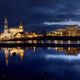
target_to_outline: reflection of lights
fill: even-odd
[[[68,48],[69,52],[71,49],[69,46]]]
[[[54,43],[57,44],[59,42],[56,40],[54,40]]]
[[[18,53],[18,50],[15,48],[11,48],[10,50],[10,54],[11,56],[14,52]]]
[[[9,50],[6,48],[4,48],[5,58],[6,64],[8,67],[8,62]]]
[[[63,44],[63,43],[62,39],[60,43]]]
[[[37,41],[38,40],[29,40],[26,42],[31,43],[35,43],[36,45]]]
[[[36,48],[37,47],[33,47],[33,52],[35,52]]]
[[[53,49],[50,47],[48,47],[48,50]]]
[[[63,47],[54,47],[56,48],[52,48],[55,49],[57,51],[64,51]]]
[[[30,38],[34,37],[32,35],[28,35],[29,39]]]
[[[21,43],[23,41],[16,41],[16,43]]]
[[[24,51],[23,50],[19,52],[21,53],[19,54],[22,61],[24,55]]]
[[[68,44],[71,44],[71,42],[72,41],[68,40]]]
[[[24,50],[18,47],[19,48],[11,48],[10,50],[10,54],[12,57],[13,53],[16,53],[16,55],[19,55],[22,60],[24,55]]]
[[[32,43],[32,40],[28,40],[28,43]]]
[[[37,43],[37,40],[33,40],[33,43]]]
[[[57,47],[51,48],[53,47],[48,47],[48,50],[52,50],[50,49],[55,50],[60,52],[64,52],[68,55],[78,55],[80,51],[80,49],[78,48],[70,47],[64,48],[66,47]]]
[[[78,39],[77,44],[80,44],[80,41]]]
[[[58,47],[55,47],[55,50],[58,50]]]
[[[24,54],[24,50],[22,48],[18,47],[16,48],[1,48],[4,52],[5,53],[5,57],[6,65],[8,65],[8,59],[9,55],[12,56],[14,56],[19,55],[22,61]]]

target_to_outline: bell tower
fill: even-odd
[[[4,32],[7,33],[8,33],[8,22],[7,18],[5,18],[4,23]]]
[[[21,20],[19,26],[20,32],[23,32],[23,27],[22,22]]]

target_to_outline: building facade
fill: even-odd
[[[21,22],[20,25],[16,28],[9,28],[8,23],[7,17],[6,19],[5,17],[4,26],[4,32],[2,32],[0,36],[0,41],[1,39],[5,39],[9,38],[7,39],[13,38],[16,33],[20,32],[24,32],[23,26]]]

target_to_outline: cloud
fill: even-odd
[[[42,24],[49,25],[76,25],[80,26],[80,21],[70,21],[72,20],[68,21],[58,22],[45,22]]]
[[[37,23],[38,23],[46,21],[58,21],[67,19],[71,18],[70,19],[80,20],[80,0],[65,0],[67,1],[63,0],[38,0],[40,1],[36,0],[14,0],[16,1],[11,0],[3,1],[5,0],[0,0],[0,9],[1,13],[0,11],[0,16],[4,17],[7,16],[11,18],[14,17],[16,18],[16,16],[21,17],[19,16],[23,17],[28,18],[29,22],[34,23],[32,24]],[[23,20],[26,21],[26,19]]]

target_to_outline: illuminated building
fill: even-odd
[[[19,32],[15,34],[14,37],[17,38],[23,38],[27,35],[26,34],[25,32]]]
[[[78,32],[78,26],[76,25],[69,25],[68,27],[67,25],[66,32],[66,36],[77,36]]]
[[[52,32],[47,32],[47,34],[45,35],[50,36],[55,36],[56,31],[55,33],[55,31],[50,31]]]
[[[16,29],[15,27],[11,28],[8,27],[8,22],[7,18],[5,18],[4,25],[4,30],[1,34],[0,32],[0,40],[13,40],[24,39],[22,38],[27,39],[34,39],[35,38],[36,39],[38,37],[45,37],[44,34],[37,34],[34,32],[35,33],[31,32],[24,32],[23,26],[21,21],[20,24]],[[54,31],[47,32],[46,36],[53,36],[51,37],[57,36],[61,36],[59,37],[64,36],[72,36],[72,37],[76,36],[80,36],[80,27],[76,25],[67,25],[66,27],[59,29],[57,29]]]
[[[69,25],[66,27],[61,29],[57,29],[54,31],[49,32],[48,31],[47,36],[80,36],[80,27],[76,25]]]
[[[31,33],[27,33],[27,37],[31,38],[35,37],[38,37],[38,34],[30,32]]]
[[[24,32],[23,26],[21,21],[20,24],[18,27],[15,27],[11,28],[13,27],[9,28],[8,23],[7,17],[6,19],[5,17],[4,24],[4,30],[1,34],[0,32],[0,40],[7,40],[21,38],[19,39],[24,38],[34,38],[40,36],[37,34],[32,32],[26,33],[28,32]]]
[[[3,39],[3,40],[13,38],[15,34],[17,34],[19,32],[24,32],[23,27],[21,21],[19,27],[15,28],[9,28],[8,26],[8,22],[7,18],[5,18],[4,25],[4,32],[0,34],[2,35],[0,37],[1,37],[0,40]]]
[[[65,30],[66,29],[60,29],[56,30],[55,36],[64,36]]]
[[[64,36],[65,32],[65,29],[57,29],[56,31],[52,31],[47,33],[47,36]]]
[[[19,27],[15,28],[10,28],[9,31],[11,34],[11,35],[15,36],[14,35],[19,32],[24,32],[22,24],[20,23]]]

